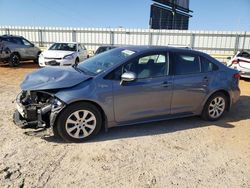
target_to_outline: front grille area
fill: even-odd
[[[47,60],[61,60],[63,58],[53,58],[52,58],[47,57],[43,59]]]
[[[47,61],[49,62],[45,62],[45,65],[55,66],[60,65],[60,63],[56,61]]]

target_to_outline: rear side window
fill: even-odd
[[[209,72],[213,71],[218,70],[218,66],[213,63],[207,59],[203,57],[200,57],[202,66],[202,72]]]
[[[10,38],[10,42],[21,45],[23,45],[23,41],[19,38],[15,37],[11,37],[13,38]]]
[[[0,37],[0,41],[3,41],[10,42],[10,39],[6,37]]]
[[[175,76],[176,75],[181,75],[194,74],[201,73],[201,64],[199,60],[199,57],[195,55],[192,54],[176,53],[174,55],[174,65],[173,67]]]

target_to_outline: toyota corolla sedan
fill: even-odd
[[[52,44],[49,48],[40,54],[39,59],[39,66],[43,67],[48,66],[68,66],[79,63],[88,58],[88,53],[85,47],[79,43],[73,42],[69,42],[71,43],[56,43]]]
[[[128,46],[130,47],[121,47],[102,53],[87,60],[83,63],[69,67],[49,67],[39,70],[27,75],[21,86],[22,92],[17,96],[16,103],[17,109],[14,115],[14,122],[21,127],[27,126],[36,128],[43,127],[52,127],[54,134],[58,135],[66,141],[75,142],[81,142],[86,140],[97,134],[103,126],[106,130],[112,127],[179,118],[199,115],[206,120],[211,121],[217,120],[223,116],[225,112],[229,110],[238,99],[240,95],[239,82],[239,72],[229,68],[208,55],[200,52],[187,49],[163,47]]]

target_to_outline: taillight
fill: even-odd
[[[232,64],[238,64],[240,62],[238,60],[234,60],[233,59]]]
[[[237,73],[232,76],[236,79],[240,79],[240,77],[241,77],[239,73]]]

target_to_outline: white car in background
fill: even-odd
[[[39,64],[41,67],[48,66],[67,66],[75,64],[77,64],[88,58],[88,54],[87,50],[84,46],[79,43],[73,42],[69,42],[71,43],[55,43],[50,46],[47,51],[42,52],[39,56]]]
[[[227,64],[228,67],[238,70],[240,73],[241,77],[248,78],[250,78],[250,53],[246,51],[239,51]]]

